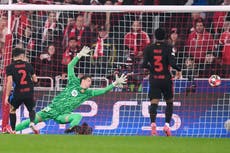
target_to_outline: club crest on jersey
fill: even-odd
[[[78,95],[78,91],[76,90],[72,90],[71,94],[74,98],[75,97]]]

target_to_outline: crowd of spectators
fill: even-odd
[[[54,78],[59,75],[65,78],[67,71],[67,66],[70,61],[80,50],[85,45],[90,46],[93,51],[91,56],[80,60],[76,69],[76,73],[87,73],[93,76],[111,78],[116,72],[127,72],[129,79],[128,85],[133,85],[133,91],[138,91],[144,76],[140,67],[142,60],[142,56],[145,46],[154,41],[153,32],[158,27],[164,28],[168,33],[166,41],[173,46],[173,49],[176,54],[178,64],[182,67],[184,78],[193,78],[195,77],[206,78],[213,74],[217,74],[225,78],[230,78],[230,13],[226,12],[206,12],[184,13],[175,13],[137,12],[114,13],[108,12],[90,12],[68,11],[13,11],[11,19],[7,19],[6,12],[2,11],[0,15],[0,46],[1,50],[0,57],[1,59],[4,51],[5,36],[7,33],[7,20],[11,20],[11,30],[13,37],[13,41],[12,46],[25,48],[30,61],[34,66],[38,76],[48,76]],[[36,4],[87,5],[230,5],[230,0],[174,0],[170,1],[166,0],[45,0],[13,0],[13,3],[25,5],[28,3]],[[46,86],[47,82],[45,81],[40,84]],[[7,4],[7,1],[1,1],[2,4]]]

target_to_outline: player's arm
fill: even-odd
[[[76,77],[74,71],[74,67],[79,60],[80,58],[77,56],[75,56],[68,65],[68,75],[67,73],[68,78],[71,77]]]
[[[29,63],[27,64],[29,68],[30,74],[32,74],[31,79],[36,85],[38,83],[38,79],[35,73],[33,66]]]
[[[9,103],[8,99],[10,95],[12,89],[13,79],[12,75],[8,75],[7,78],[6,89],[5,100],[5,104],[9,104]]]
[[[125,84],[126,84],[127,78],[127,76],[123,74],[119,77],[118,78],[118,75],[116,75],[116,79],[113,83],[102,89],[97,90],[93,90],[92,92],[92,96],[98,96],[106,93],[111,90],[115,87],[122,87],[124,83]]]
[[[91,51],[89,47],[85,46],[84,46],[81,51],[77,54],[78,55],[74,57],[68,65],[68,75],[67,73],[68,78],[71,77],[76,77],[74,71],[74,67],[79,60],[82,56],[90,56],[88,53]]]
[[[181,72],[181,68],[176,64],[175,56],[175,52],[171,49],[170,50],[168,53],[168,57],[170,66],[175,69],[177,70],[175,78],[177,79],[181,78],[182,74]]]
[[[32,76],[32,80],[35,84],[39,82],[38,81],[36,74],[33,74]]]
[[[92,90],[92,96],[98,96],[106,93],[113,89],[115,86],[112,84],[111,84],[106,87],[102,89],[94,90]]]
[[[142,66],[144,72],[145,73],[143,74],[147,76],[150,72],[150,68],[149,59],[148,59],[150,55],[148,54],[148,50],[150,50],[146,48],[148,48],[147,46],[144,50],[143,57],[144,57],[143,61]]]
[[[150,66],[149,65],[148,57],[149,58],[148,52],[148,48],[147,46],[144,50],[143,57],[144,57],[142,65],[142,68],[147,69],[149,70]]]
[[[8,99],[11,93],[12,88],[13,84],[13,74],[14,68],[13,70],[11,66],[7,66],[9,67],[6,67],[6,74],[7,76],[6,81],[7,79],[6,83],[6,87],[5,100],[5,104],[9,104],[9,103]]]

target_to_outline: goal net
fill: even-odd
[[[165,29],[167,36],[166,41],[173,46],[176,56],[177,63],[182,67],[182,79],[174,81],[174,110],[171,123],[172,135],[177,136],[208,137],[228,137],[229,134],[224,127],[224,122],[230,118],[230,92],[229,83],[230,69],[229,65],[230,27],[230,13],[226,12],[230,8],[222,6],[218,11],[218,6],[213,7],[185,6],[181,7],[169,6],[132,6],[128,7],[107,5],[109,6],[40,5],[0,5],[2,11],[0,21],[2,28],[1,34],[5,34],[1,41],[1,82],[0,87],[2,99],[1,104],[1,110],[2,128],[8,123],[8,107],[4,105],[5,74],[4,67],[11,62],[11,52],[13,47],[20,47],[25,49],[28,60],[34,67],[39,79],[39,83],[35,88],[36,113],[47,106],[57,94],[63,90],[68,80],[66,79],[67,65],[70,61],[81,49],[85,45],[93,49],[90,57],[81,59],[75,68],[76,77],[85,74],[93,76],[93,89],[100,89],[113,82],[115,74],[128,74],[128,84],[121,89],[116,88],[104,95],[90,99],[77,108],[73,113],[80,113],[83,117],[80,125],[87,123],[92,129],[94,135],[150,135],[150,121],[148,109],[150,103],[148,97],[149,84],[148,77],[143,72],[141,66],[143,50],[149,44],[155,41],[153,34],[155,29],[160,28]],[[70,126],[66,124],[57,124],[52,120],[37,124],[42,134],[64,134],[64,130]],[[157,118],[158,134],[163,135],[162,129],[164,125],[166,104],[162,98],[159,104]],[[219,75],[223,81],[219,87],[211,87],[208,82],[208,78],[214,74]],[[22,106],[17,111],[17,124],[28,117],[28,111]],[[21,133],[31,133],[30,129],[26,129]],[[172,76],[176,73],[172,68]],[[9,33],[3,32],[8,29]]]

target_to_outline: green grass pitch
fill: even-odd
[[[65,135],[14,135],[0,134],[0,153],[229,153],[230,139],[228,138],[195,138],[173,137],[161,137],[139,136],[87,136]]]

